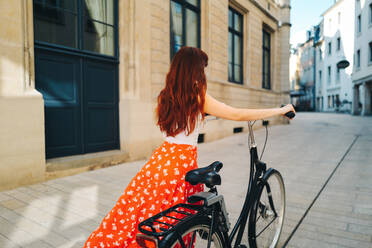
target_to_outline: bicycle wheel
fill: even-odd
[[[186,248],[206,248],[208,243],[208,236],[210,229],[210,218],[203,217],[199,218],[193,222],[185,223],[185,225],[180,228],[180,233]],[[212,236],[211,248],[224,248],[224,238],[222,233],[217,228]],[[177,235],[172,235],[168,240],[159,247],[176,248],[180,248],[182,247],[179,240],[178,241]]]
[[[257,247],[262,248],[275,248],[279,240],[283,225],[285,210],[285,189],[283,179],[281,175],[278,171],[271,169],[265,177],[267,179],[267,183],[263,184],[259,190],[257,199],[254,204],[249,217],[248,229],[249,241],[250,247],[255,248]]]

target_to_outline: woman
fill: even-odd
[[[208,57],[201,49],[189,47],[183,47],[175,55],[171,63],[170,70],[167,75],[165,88],[159,93],[157,111],[158,124],[165,137],[164,143],[154,151],[150,159],[131,181],[112,209],[103,220],[101,224],[90,236],[84,246],[88,248],[99,247],[140,247],[136,244],[135,237],[138,232],[137,227],[140,222],[178,203],[185,203],[188,196],[203,190],[202,185],[193,186],[185,181],[185,174],[190,170],[197,168],[197,139],[201,123],[206,113],[225,119],[243,121],[262,119],[277,115],[283,115],[290,111],[295,112],[291,104],[282,108],[264,109],[240,109],[231,107],[218,101],[206,93],[207,86],[204,70],[208,63]]]

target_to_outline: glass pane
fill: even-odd
[[[86,50],[92,51],[103,54],[114,56],[114,32],[113,27],[93,21],[89,19],[85,19],[84,26],[84,44],[83,48]]]
[[[114,21],[114,7],[113,9],[114,4],[113,0],[84,0],[84,12],[85,16],[95,20],[113,25]]]
[[[34,8],[35,18],[35,40],[66,46],[71,47],[77,48],[77,19],[76,15],[71,13],[56,9],[46,8],[40,6],[35,4]]]
[[[232,63],[229,63],[228,66],[228,76],[229,80],[233,80],[233,67]]]
[[[265,73],[264,76],[264,86],[265,88],[269,88],[270,87],[269,84],[269,73]]]
[[[270,56],[268,51],[264,51],[263,64],[263,71],[265,86],[268,86],[269,79],[270,73],[270,59],[269,55]]]
[[[241,65],[241,37],[240,37],[237,35],[235,35],[234,38],[234,64],[239,65]]]
[[[194,47],[198,47],[198,20],[197,13],[188,9],[186,9],[186,43],[185,45]]]
[[[234,29],[237,31],[241,32],[242,29],[241,24],[241,16],[239,14],[235,13],[234,14]]]
[[[71,11],[75,13],[77,12],[76,5],[76,0],[34,0],[35,5],[34,3],[35,8],[43,8],[56,9],[54,8],[61,9],[65,9]]]
[[[241,80],[241,67],[238,65],[234,65],[234,81],[240,82]]]
[[[264,47],[269,48],[270,48],[270,37],[269,32],[268,34],[265,30],[263,35],[264,41],[263,40]]]
[[[232,10],[229,9],[229,27],[233,28],[233,14]]]
[[[270,52],[266,51],[264,53],[264,58],[266,71],[268,71],[270,64],[269,65],[270,59],[269,53]]]
[[[233,61],[233,35],[230,31],[229,34],[228,39],[228,62],[232,63]]]
[[[187,2],[197,7],[198,7],[198,0],[186,0],[186,2]]]
[[[172,1],[171,2],[171,10],[170,8],[171,13],[171,17],[170,21],[171,31],[170,29],[171,35],[171,44],[173,48],[174,53],[178,51],[179,48],[183,45],[182,42],[182,9],[181,5]]]

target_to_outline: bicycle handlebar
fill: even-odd
[[[285,116],[289,118],[290,119],[294,118],[295,117],[295,113],[292,111],[288,111],[290,112],[285,113]],[[281,105],[281,107],[284,107],[286,105]]]

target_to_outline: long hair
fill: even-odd
[[[195,128],[198,116],[200,113],[202,115],[202,119],[204,119],[204,110],[205,94],[207,86],[206,83],[206,77],[203,69],[208,65],[208,56],[200,49],[192,47],[182,47],[174,56],[171,63],[169,71],[166,78],[166,83],[164,88],[160,93],[158,97],[158,103],[156,111],[158,120],[157,123],[159,126],[161,131],[166,133],[169,136],[174,136],[185,130],[187,135],[191,133]]]

